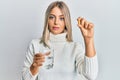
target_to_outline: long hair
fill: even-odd
[[[58,7],[62,12],[64,16],[65,22],[65,28],[67,33],[66,38],[68,42],[72,42],[73,41],[72,38],[72,31],[71,18],[69,10],[66,4],[62,1],[54,1],[56,2],[52,2],[48,7],[46,11],[45,16],[44,28],[41,40],[40,42],[44,44],[44,46],[45,46],[49,47],[48,42],[50,32],[48,26],[48,18],[52,9],[55,7]]]

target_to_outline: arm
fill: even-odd
[[[89,57],[85,56],[85,53],[83,48],[82,45],[81,45],[78,43],[76,43],[75,48],[76,46],[75,51],[76,59],[75,57],[76,61],[76,66],[79,73],[89,80],[95,80],[97,76],[98,70],[98,65],[97,56],[96,55],[93,57]]]
[[[39,50],[40,46],[39,48],[39,40],[32,40],[32,41],[29,46],[28,49],[28,51],[26,53],[26,57],[24,62],[24,66],[22,74],[22,79],[25,80],[38,80],[38,74],[42,65],[45,60],[45,56],[49,55],[50,52],[46,52],[45,54],[40,53]]]
[[[85,76],[86,77],[90,80],[94,80],[97,76],[98,70],[98,63],[95,49],[94,44],[94,25],[91,23],[87,21],[83,18],[78,18],[78,26],[80,29],[84,39],[85,47],[85,57],[84,58],[82,67],[83,71],[82,71]]]
[[[32,41],[29,45],[28,49],[26,53],[24,64],[22,73],[22,77],[21,80],[38,80],[36,79],[38,74],[37,74],[33,76],[30,70],[30,67],[33,61],[34,52],[33,43]]]
[[[87,21],[83,18],[78,18],[78,26],[80,29],[82,33],[84,39],[85,45],[85,49],[86,55],[87,57],[91,57],[95,56],[96,52],[95,53],[94,40],[94,25],[90,22]]]

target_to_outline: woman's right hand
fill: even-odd
[[[30,70],[32,74],[33,75],[37,74],[39,70],[39,66],[40,68],[43,64],[45,60],[45,56],[49,55],[51,53],[49,52],[43,54],[41,53],[36,53],[34,56],[32,65],[30,66]]]

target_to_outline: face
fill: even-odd
[[[55,34],[59,34],[64,32],[65,27],[65,23],[64,16],[60,9],[57,7],[56,7],[52,9],[49,16],[48,21],[48,27],[51,33]]]

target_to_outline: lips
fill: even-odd
[[[60,28],[58,27],[53,27],[53,30],[58,30]]]

